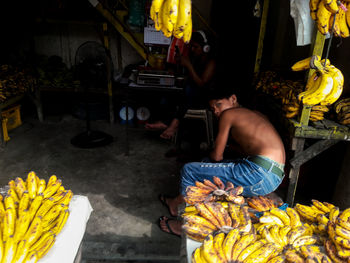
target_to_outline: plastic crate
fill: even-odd
[[[21,125],[22,124],[20,112],[20,105],[16,105],[1,112],[2,116],[3,119],[7,119],[7,123],[6,124],[7,130],[9,131]]]

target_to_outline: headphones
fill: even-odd
[[[204,41],[203,50],[204,53],[208,53],[210,50],[210,45],[209,45],[205,34],[202,30],[199,30],[195,32],[201,33],[200,34],[202,37]]]

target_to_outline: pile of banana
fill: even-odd
[[[345,125],[349,125],[350,123],[350,98],[345,98],[338,100],[334,105],[334,110],[336,114],[338,122],[341,124]]]
[[[243,186],[234,186],[232,182],[227,182],[226,185],[222,182],[220,178],[213,176],[213,182],[209,180],[205,179],[201,182],[197,181],[195,182],[195,186],[190,186],[186,188],[186,193],[184,197],[187,204],[195,204],[201,202],[207,202],[222,201],[224,200],[232,202],[236,204],[243,204],[245,201],[244,197],[241,195],[243,191]]]
[[[302,103],[306,105],[315,105],[319,104],[321,105],[328,106],[336,102],[342,94],[344,82],[344,78],[342,72],[334,66],[330,64],[329,60],[325,61],[321,60],[320,56],[314,55],[314,56],[304,59],[295,63],[292,67],[292,71],[300,71],[312,68],[312,69],[316,69],[309,78],[306,84],[305,91],[298,94],[298,100]]]
[[[183,229],[187,236],[194,240],[201,242],[209,235],[216,231],[222,231],[227,232],[233,229],[246,233],[251,232],[253,228],[252,222],[248,210],[248,206],[242,206],[234,204],[230,202],[224,202],[224,204],[220,202],[208,202],[204,203],[198,203],[194,205],[195,212],[186,212],[182,214],[183,222]]]
[[[4,102],[10,98],[20,95],[28,91],[33,91],[35,86],[35,80],[28,70],[21,69],[8,65],[0,65],[0,102]]]
[[[312,200],[312,206],[296,204],[296,209],[302,218],[309,223],[303,225],[309,225],[314,233],[321,239],[327,254],[333,262],[350,262],[350,207],[341,212],[338,207],[326,202],[320,202],[317,200]]]
[[[192,5],[191,0],[153,0],[150,11],[150,18],[154,21],[156,30],[161,30],[166,37],[171,37],[172,35],[180,40],[182,38],[185,43],[189,43],[192,35]]]
[[[258,195],[260,196],[254,196],[246,198],[247,204],[250,207],[254,209],[259,212],[267,211],[273,208],[275,208],[280,207],[283,203],[283,201],[281,200],[272,200],[272,199],[265,196],[264,196]]]
[[[226,263],[233,262],[262,263],[269,262],[267,263],[300,262],[332,262],[328,256],[323,252],[321,247],[316,245],[309,245],[303,240],[310,240],[311,236],[303,235],[301,231],[297,230],[291,230],[290,233],[286,234],[285,238],[288,245],[283,249],[274,241],[270,241],[262,236],[254,232],[241,232],[237,229],[232,229],[227,233],[220,231],[209,234],[204,240],[202,245],[194,250],[191,259],[192,263],[207,262],[221,262]],[[295,239],[293,243],[288,243],[291,239]],[[298,248],[293,246],[294,243],[298,244]]]
[[[44,179],[40,179],[33,171],[28,173],[27,177],[24,181],[20,176],[8,183],[9,189],[5,196],[1,196],[0,209],[0,218],[1,225],[0,230],[0,254],[1,262],[13,262],[17,263],[24,262],[36,262],[46,254],[55,242],[57,236],[60,232],[65,224],[69,215],[68,207],[73,194],[71,190],[66,190],[62,184],[62,181],[52,174],[47,183]]]
[[[346,38],[350,36],[350,30],[349,32],[350,22],[350,13],[349,9],[350,7],[350,3],[348,0],[344,1],[330,0],[310,0],[309,2],[311,18],[314,20],[320,33],[324,35],[331,32],[334,23],[333,34],[334,36],[339,37]]]

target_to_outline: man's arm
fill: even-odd
[[[217,136],[215,142],[214,148],[210,154],[211,161],[212,160],[217,162],[223,160],[223,156],[227,142],[229,137],[231,126],[230,115],[226,114],[223,113],[219,121],[219,124]]]
[[[182,64],[187,68],[189,75],[194,82],[199,86],[204,86],[207,82],[211,80],[214,74],[215,70],[216,64],[214,60],[209,61],[202,75],[200,75],[198,74],[189,60],[188,57],[184,57]]]

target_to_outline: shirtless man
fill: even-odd
[[[160,196],[163,203],[167,205],[172,216],[177,216],[178,206],[184,202],[184,197],[187,186],[195,185],[195,181],[202,181],[207,178],[212,181],[213,175],[218,177],[225,183],[230,180],[234,185],[239,185],[243,186],[244,190],[242,195],[246,197],[261,195],[265,195],[275,191],[282,181],[284,176],[285,152],[284,145],[278,133],[265,116],[258,112],[241,107],[235,95],[227,91],[219,91],[209,96],[209,104],[216,117],[219,119],[219,126],[214,148],[210,154],[211,163],[200,162],[195,162],[184,165],[181,171],[181,190],[180,195],[174,198],[167,198]],[[234,160],[224,160],[224,151],[230,136],[237,144],[246,157]],[[181,221],[175,220],[164,216],[160,218],[160,226],[163,231],[177,235],[181,235]]]

